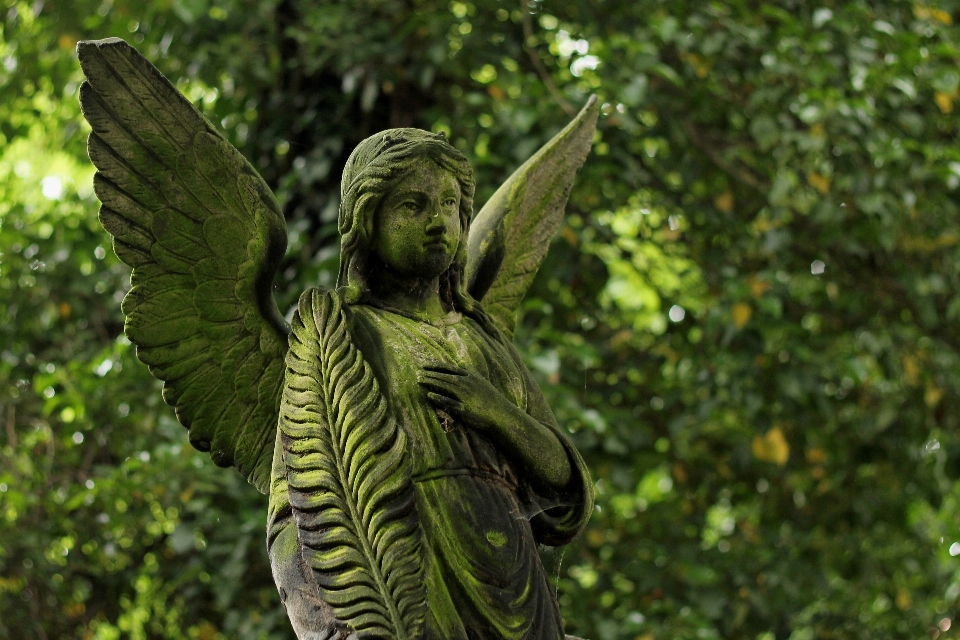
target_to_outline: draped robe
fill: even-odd
[[[558,606],[537,553],[537,543],[556,546],[568,543],[584,526],[593,507],[592,483],[581,457],[560,429],[542,394],[511,343],[500,335],[491,335],[474,320],[455,311],[432,323],[367,305],[351,305],[349,314],[350,334],[374,372],[391,411],[408,436],[416,498],[423,535],[428,609],[424,640],[563,640],[564,634]],[[566,450],[572,472],[570,483],[561,491],[552,490],[534,478],[482,434],[445,416],[442,420],[419,384],[417,374],[426,364],[451,364],[479,373],[509,400],[553,432]],[[296,527],[287,498],[286,474],[278,442],[275,453],[267,539],[274,575],[293,626],[301,640],[323,640],[346,637],[346,632],[325,603],[298,553]]]

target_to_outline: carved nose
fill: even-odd
[[[438,208],[428,219],[427,223],[427,227],[428,231],[438,229],[442,230],[445,226],[444,221],[440,216],[440,212]]]

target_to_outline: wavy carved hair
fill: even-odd
[[[444,135],[411,128],[385,130],[362,141],[351,154],[343,171],[338,226],[341,237],[341,250],[338,285],[346,304],[362,302],[369,292],[370,269],[377,261],[371,259],[373,236],[377,212],[383,199],[399,180],[413,170],[420,159],[427,157],[452,174],[459,184],[461,192],[459,211],[461,235],[452,265],[440,278],[440,298],[448,307],[471,316],[486,329],[491,330],[492,324],[478,303],[467,292],[464,280],[467,258],[467,237],[472,216],[475,185],[473,171],[465,156],[448,142]]]

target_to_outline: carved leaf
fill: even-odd
[[[286,246],[285,224],[276,200],[255,170],[156,68],[122,39],[79,42],[79,60],[88,80],[81,86],[81,110],[93,129],[88,142],[89,155],[98,169],[93,186],[102,205],[99,220],[113,237],[117,256],[133,268],[130,290],[123,302],[126,335],[138,346],[137,355],[164,384],[164,400],[175,406],[179,421],[190,430],[190,443],[207,452],[219,466],[236,466],[261,492],[268,493],[273,445],[282,387],[287,328],[270,292],[273,278]]]
[[[591,149],[599,108],[596,97],[592,96],[577,117],[512,174],[483,207],[472,222],[468,244],[467,282],[471,295],[482,302],[485,309],[500,328],[511,335],[515,328],[515,312],[532,282],[548,250],[550,241],[562,221],[564,209],[577,172]]]
[[[303,294],[293,323],[280,419],[280,428],[289,489],[289,499],[295,515],[304,559],[312,570],[324,600],[331,605],[338,619],[373,638],[412,640],[421,636],[426,609],[426,596],[423,578],[422,543],[405,433],[394,420],[369,365],[351,341],[341,301],[335,293],[312,289]]]

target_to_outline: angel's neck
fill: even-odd
[[[370,278],[370,294],[374,301],[384,306],[398,309],[414,316],[418,316],[431,320],[440,318],[446,315],[446,311],[443,307],[439,293],[439,277],[425,278],[406,276],[385,268],[378,271],[374,277]]]

